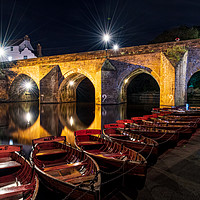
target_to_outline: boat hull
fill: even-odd
[[[135,134],[131,134],[130,131],[122,131],[115,129],[104,129],[103,132],[104,135],[109,138],[114,142],[125,145],[127,147],[136,151],[145,157],[148,161],[149,162],[153,161],[154,163],[157,159],[158,153],[158,143],[152,139],[139,135]]]
[[[99,167],[95,161],[91,157],[80,151],[70,146],[56,142],[51,141],[54,139],[48,141],[50,142],[45,141],[44,143],[36,144],[33,149],[30,156],[31,163],[35,166],[35,169],[40,179],[46,187],[54,191],[55,191],[61,195],[71,199],[79,199],[100,200],[100,194],[101,176],[99,172]],[[81,173],[85,170],[84,174]],[[78,187],[76,186],[81,185]]]
[[[160,144],[160,143],[173,142],[175,143],[178,142],[179,138],[179,133],[175,132],[171,133],[167,131],[164,132],[160,131],[161,132],[154,130],[156,131],[152,130],[145,129],[143,130],[131,129],[131,132],[138,134],[140,134],[146,137],[147,137],[151,138],[155,140]]]
[[[120,174],[119,177],[126,176],[138,177],[142,177],[143,179],[146,177],[147,169],[147,163],[145,158],[140,154],[133,150],[126,147],[125,146],[115,142],[109,141],[103,138],[101,138],[101,130],[81,130],[75,132],[75,144],[77,148],[81,149],[95,159],[99,165],[101,170],[107,174],[110,175],[116,174]],[[99,137],[92,135],[94,134],[99,134]]]
[[[23,198],[24,200],[29,199],[35,200],[38,192],[39,186],[39,181],[34,169],[33,169],[28,161],[17,152],[14,150],[18,148],[18,146],[15,146],[3,145],[1,146],[0,147],[0,199],[19,199]]]

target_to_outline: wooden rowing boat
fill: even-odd
[[[168,120],[175,121],[185,121],[187,122],[190,121],[188,122],[192,121],[190,122],[200,123],[200,116],[185,116],[171,115],[165,115],[167,116],[163,115],[158,115],[158,118],[166,120],[170,121]]]
[[[158,129],[158,128],[151,126],[141,126],[140,124],[142,120],[141,117],[137,121],[138,124],[134,123],[132,123],[129,125],[121,124],[117,123],[107,124],[104,125],[104,128],[108,129],[109,128],[116,128],[120,130],[127,131],[131,133],[136,134],[142,135],[146,137],[150,138],[154,140],[160,144],[160,143],[171,142],[175,143],[178,141],[179,137],[179,133],[173,130]]]
[[[94,130],[88,129],[90,130],[82,130],[76,131],[74,132],[75,136],[75,145],[80,149],[92,156],[98,163],[99,165],[101,170],[112,173],[115,171],[115,173],[125,177],[126,176],[134,176],[141,177],[145,179],[147,170],[147,163],[145,158],[140,154],[133,150],[126,147],[115,142],[109,141],[103,138],[101,138],[101,134],[102,134],[101,130]]]
[[[150,118],[151,121],[155,123],[162,124],[164,124],[168,126],[169,125],[185,126],[191,126],[196,129],[197,129],[198,126],[196,121],[186,121],[170,120],[158,118]]]
[[[200,111],[198,110],[176,110],[178,111],[173,111],[172,113],[173,115],[186,116],[200,116]]]
[[[154,122],[146,120],[142,120],[140,124],[141,127],[154,128],[169,130],[172,130],[178,132],[179,134],[190,135],[196,131],[197,127],[197,125],[196,124],[192,126],[188,125],[179,125],[167,123],[168,122],[164,123]]]
[[[157,160],[158,152],[158,143],[154,140],[138,134],[131,133],[130,131],[119,129],[117,125],[115,129],[112,125],[112,128],[107,128],[103,130],[103,134],[114,142],[116,142],[120,144],[124,144],[127,147],[132,149],[136,151],[142,155],[150,162],[154,162]]]
[[[200,117],[200,111],[199,109],[195,110],[197,109],[188,109],[187,111],[186,107],[180,108],[177,107],[173,108],[154,108],[152,109],[152,113],[156,113],[160,114],[159,113],[176,115],[185,116],[190,116],[199,115]]]
[[[28,200],[32,199],[32,200],[36,199],[36,198],[38,191],[39,185],[39,181],[35,172],[28,161],[18,153],[22,151],[22,146],[12,145],[0,145],[0,199],[6,199],[6,200],[10,199],[14,200],[15,199],[24,199]]]
[[[138,134],[140,134],[146,137],[151,138],[156,141],[160,144],[167,143],[167,142],[171,142],[175,143],[178,142],[179,137],[179,133],[177,131],[171,130],[159,129],[155,127],[151,126],[152,127],[137,125],[139,124],[135,124],[135,126],[130,128],[129,130],[133,133]]]
[[[33,145],[33,149],[30,156],[31,163],[35,166],[36,171],[42,181],[48,188],[56,191],[66,196],[66,199],[89,199],[93,200],[100,199],[100,193],[101,177],[99,171],[99,167],[95,161],[89,156],[82,151],[76,149],[66,144],[66,136],[60,136],[58,137],[54,136],[49,136],[32,140]]]

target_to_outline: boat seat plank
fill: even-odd
[[[119,157],[126,156],[124,154],[116,153],[112,153],[108,154],[110,153],[104,153],[106,154],[102,154],[102,156],[107,157]]]
[[[90,150],[87,150],[87,152],[97,154],[95,153],[100,153],[100,150],[98,149],[94,149]]]
[[[77,163],[67,164],[55,166],[44,168],[44,172],[52,171],[57,170],[65,169],[68,168],[72,168],[85,165],[87,163],[81,162],[75,162]]]
[[[79,147],[80,146],[87,145],[101,145],[104,143],[97,141],[81,141],[83,142],[78,142]]]
[[[18,181],[16,181],[16,178],[15,180],[13,176],[13,180],[6,180],[5,182],[1,182],[0,185],[0,187],[6,187],[4,186],[8,187],[16,185],[16,187],[18,183],[18,185],[22,184]],[[1,189],[0,188],[0,190],[1,190]]]
[[[110,137],[129,137],[127,135],[115,134],[109,134]]]
[[[83,176],[75,178],[71,180],[69,180],[67,181],[73,184],[76,184],[84,182],[86,182],[94,180],[95,176],[96,175],[92,175],[88,176]]]
[[[115,153],[101,152],[94,152],[92,153],[99,156],[108,157],[120,157],[125,156],[125,154]]]
[[[78,171],[74,172],[75,173],[60,176],[55,177],[58,179],[58,180],[68,182],[68,180],[74,179],[80,177],[82,177],[82,174]]]
[[[27,184],[28,185],[24,185],[9,187],[5,188],[0,190],[0,199],[3,199],[11,197],[17,195],[22,194],[22,193],[27,191],[33,189],[33,185]]]
[[[115,153],[101,152],[103,151],[97,150],[87,150],[88,152],[98,156],[111,157],[118,157],[127,156],[125,154]]]
[[[21,165],[21,164],[15,161],[10,161],[6,162],[1,162],[0,165],[0,169],[12,168],[16,167],[20,167]]]
[[[43,156],[57,154],[66,153],[66,150],[62,149],[48,149],[46,150],[41,150],[35,155],[38,156]]]
[[[12,158],[10,157],[4,157],[0,158],[0,163],[3,162],[7,162],[12,160]]]

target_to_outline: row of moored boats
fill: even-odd
[[[111,124],[105,124],[103,130],[79,130],[74,132],[75,138],[75,145],[73,148],[70,144],[66,144],[66,136],[52,136],[35,139],[32,142],[33,148],[30,157],[30,162],[25,159],[21,154],[22,150],[22,146],[12,145],[0,145],[0,199],[35,199],[37,195],[39,184],[38,178],[49,188],[64,195],[66,199],[100,199],[100,190],[103,183],[100,176],[104,174],[123,178],[123,181],[137,179],[145,180],[148,166],[156,162],[161,147],[164,144],[168,145],[175,144],[183,138],[189,138],[196,130],[200,124],[200,119],[199,112],[185,112],[176,108],[172,109],[164,109],[156,108],[152,110],[152,114],[141,117],[134,117],[130,119],[119,120]]]

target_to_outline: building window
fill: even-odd
[[[24,59],[27,59],[28,57],[29,56],[24,56]]]
[[[13,47],[11,45],[11,51],[13,51]]]

